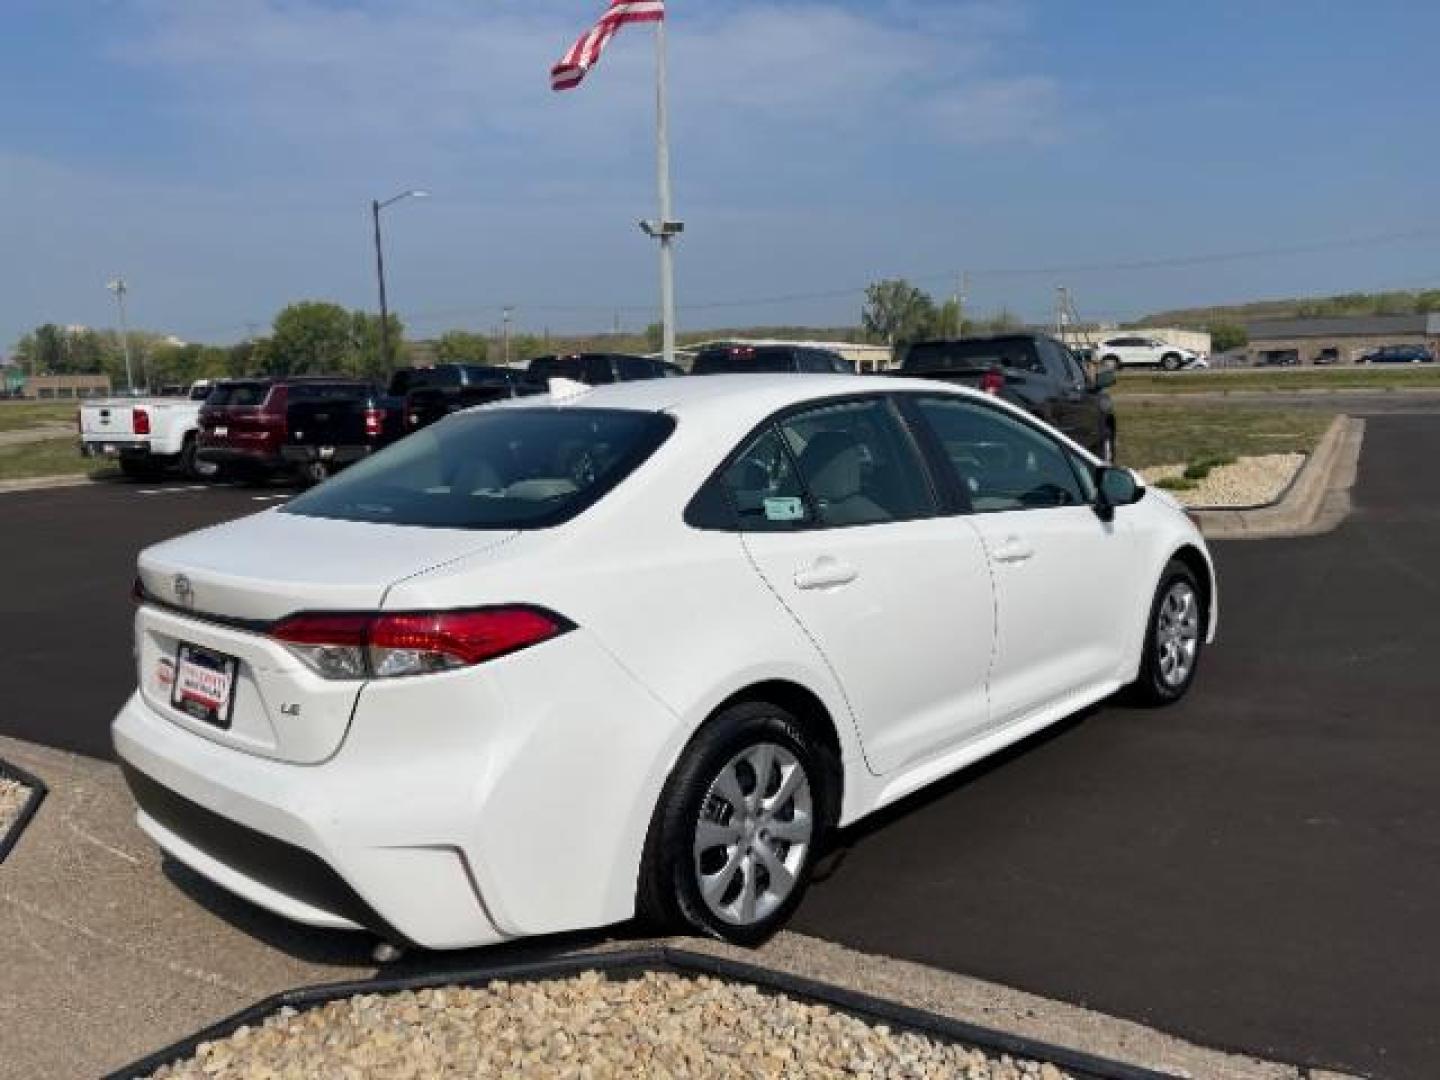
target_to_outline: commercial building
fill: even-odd
[[[21,396],[28,399],[67,399],[109,395],[111,391],[111,382],[108,375],[96,374],[70,374],[66,375],[51,375],[29,376],[25,378],[21,387]]]
[[[1264,320],[1247,324],[1249,343],[1246,351],[1251,362],[1314,364],[1319,363],[1353,363],[1365,354],[1386,345],[1421,345],[1440,352],[1440,313],[1372,316],[1343,318]]]

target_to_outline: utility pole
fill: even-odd
[[[380,340],[382,365],[387,371],[393,368],[390,345],[387,301],[380,219],[380,211],[395,203],[408,198],[429,198],[429,191],[413,189],[401,193],[384,201],[372,200],[372,212],[380,311]]]
[[[675,350],[675,311],[673,241],[684,229],[683,222],[672,220],[672,206],[669,155],[667,87],[666,22],[662,19],[655,23],[657,126],[657,182],[659,201],[659,221],[640,221],[641,230],[659,242],[661,299],[662,357],[668,363],[673,363]]]
[[[372,200],[372,211],[379,297],[380,323],[380,356],[382,367],[388,370],[391,366],[390,362],[388,313],[380,219],[381,204],[379,200]]]
[[[511,361],[511,320],[513,309],[509,304],[502,308],[503,328],[503,355],[504,363],[508,367]]]
[[[964,336],[964,320],[963,313],[965,304],[968,298],[968,272],[961,272],[957,277],[956,288],[954,299],[956,314],[956,337]]]
[[[124,358],[128,392],[133,395],[135,391],[128,334],[128,325],[126,313],[125,297],[128,291],[128,287],[123,277],[118,276],[106,284],[106,288],[114,294],[117,302],[121,333],[122,351]]]

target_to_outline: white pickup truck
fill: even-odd
[[[153,476],[170,467],[176,467],[187,476],[202,478],[214,473],[215,468],[196,459],[196,446],[199,412],[210,389],[209,381],[202,380],[193,384],[186,395],[105,399],[80,405],[78,416],[81,454],[86,457],[100,457],[117,460],[125,475],[133,477]]]

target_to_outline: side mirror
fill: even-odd
[[[1095,506],[1096,513],[1104,521],[1112,521],[1116,508],[1134,504],[1143,497],[1145,489],[1128,469],[1108,466],[1099,469],[1096,476],[1098,491]]]

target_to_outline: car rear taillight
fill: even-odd
[[[982,376],[979,385],[981,391],[988,394],[997,395],[1003,391],[1005,384],[1005,378],[1002,372],[995,370],[987,370]]]
[[[147,435],[151,433],[150,417],[147,410],[135,407],[132,411],[132,432],[137,435]]]
[[[378,436],[382,433],[384,416],[382,410],[375,408],[366,408],[364,415],[365,432],[368,438]]]
[[[327,679],[391,678],[445,671],[471,666],[529,647],[569,631],[574,624],[547,610],[521,605],[454,611],[390,613],[328,613],[300,614],[286,618],[271,628],[269,636],[282,643],[316,673]]]

